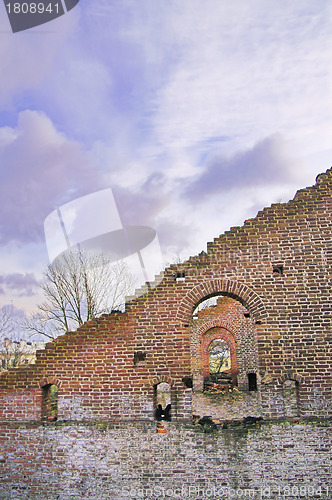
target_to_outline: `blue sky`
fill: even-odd
[[[232,226],[241,224],[265,206],[292,198],[297,189],[313,184],[318,173],[326,170],[332,165],[332,3],[328,0],[170,0],[82,0],[69,13],[45,25],[15,34],[11,33],[3,2],[0,7],[0,306],[10,302],[30,313],[40,301],[38,282],[48,261],[43,226],[45,218],[58,206],[102,189],[112,188],[124,223],[128,225],[149,225],[157,231],[166,262],[178,255],[183,259],[206,249],[206,243]]]

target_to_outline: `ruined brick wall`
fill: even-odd
[[[154,288],[129,302],[125,313],[105,316],[57,339],[37,354],[37,364],[24,370],[12,370],[0,376],[0,419],[41,419],[42,386],[52,384],[59,386],[58,405],[58,419],[92,420],[96,419],[153,419],[154,391],[157,383],[166,382],[171,385],[173,418],[191,418],[191,390],[183,381],[193,376],[195,365],[192,353],[192,340],[195,335],[192,314],[197,305],[208,297],[219,295],[230,297],[241,303],[249,313],[256,353],[253,368],[257,371],[258,389],[262,414],[266,417],[283,417],[289,413],[288,406],[296,406],[296,415],[325,417],[331,414],[331,275],[332,169],[321,175],[314,186],[298,192],[293,200],[285,204],[275,204],[258,213],[257,217],[248,221],[241,227],[233,228],[207,245],[207,253],[192,258],[180,265],[173,265],[166,269],[162,281]],[[174,275],[179,271],[185,278],[177,281]]]

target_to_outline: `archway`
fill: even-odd
[[[162,382],[154,386],[154,412],[156,420],[164,420],[168,421],[171,420],[171,385],[165,382]]]
[[[203,377],[205,381],[208,380],[216,382],[218,378],[221,383],[222,379],[226,380],[229,379],[233,385],[237,385],[237,371],[236,348],[236,342],[234,336],[228,331],[226,329],[217,327],[209,330],[203,335],[202,342],[202,359]],[[211,368],[213,361],[214,354],[213,356],[212,349],[216,353],[215,358],[219,358],[219,362],[221,361],[220,348],[224,348],[224,352],[226,356],[222,361],[220,368],[223,368],[218,370],[217,362],[215,363],[215,373]],[[229,358],[229,367],[225,367],[226,362]],[[219,376],[217,376],[216,372],[219,371]]]
[[[41,416],[42,420],[46,420],[53,421],[57,420],[58,410],[58,386],[51,384],[47,384],[42,387],[42,401]]]
[[[191,343],[191,368],[194,379],[194,390],[201,392],[204,388],[204,379],[209,378],[208,348],[211,341],[219,339],[224,340],[229,346],[231,361],[231,369],[230,373],[233,386],[237,385],[239,390],[249,390],[249,384],[248,373],[255,374],[257,381],[258,367],[258,359],[256,337],[256,326],[254,320],[246,307],[238,300],[222,294],[219,294],[203,302],[194,310],[192,319],[190,323]]]
[[[237,300],[245,306],[254,319],[257,324],[265,323],[267,316],[265,308],[260,298],[254,291],[244,284],[234,281],[223,279],[213,279],[211,280],[207,280],[193,287],[184,297],[178,307],[176,315],[176,319],[184,323],[190,322],[193,310],[202,302],[211,297],[219,295],[227,296]]]
[[[228,344],[224,340],[220,339],[216,339],[211,342],[208,349],[209,359],[209,365],[210,377],[217,381],[221,378],[224,378],[223,375],[226,375],[230,372],[231,368],[230,350]]]

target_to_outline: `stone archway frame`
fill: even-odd
[[[297,417],[301,415],[302,411],[301,409],[302,405],[301,398],[301,388],[300,390],[301,385],[304,381],[303,377],[294,371],[290,370],[285,373],[276,380],[279,385],[279,389],[282,393],[282,398],[285,406],[284,409],[284,416],[289,417]],[[287,412],[287,409],[285,399],[284,389],[284,385],[287,380],[296,381],[295,388],[294,387],[295,392],[293,396],[296,399],[293,403],[293,412],[289,413],[289,408]]]
[[[249,311],[257,324],[266,323],[267,315],[263,302],[257,294],[245,284],[235,281],[223,279],[207,279],[195,286],[185,295],[177,309],[176,318],[180,323],[189,323],[190,321],[193,310],[203,301],[218,294],[228,296],[242,303]]]
[[[288,371],[279,378],[277,380],[279,385],[283,385],[285,381],[289,380],[293,380],[297,382],[299,385],[303,383],[304,379],[302,376],[293,371]]]
[[[231,365],[231,369],[232,381],[235,386],[237,375],[237,367],[236,352],[237,344],[233,334],[224,328],[220,328],[219,331],[210,332],[210,330],[205,331],[202,340],[202,359],[203,377],[206,378],[210,375],[209,368],[209,347],[211,343],[215,340],[219,339],[225,341],[229,347],[230,351]]]

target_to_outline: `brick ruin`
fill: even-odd
[[[170,265],[162,274],[156,286],[147,286],[127,301],[125,313],[115,312],[85,324],[75,332],[69,332],[46,345],[45,350],[37,351],[37,363],[28,367],[12,369],[0,375],[0,420],[38,421],[48,419],[85,421],[100,420],[153,420],[160,384],[168,384],[173,420],[190,420],[193,414],[210,415],[219,418],[235,419],[254,414],[265,418],[304,417],[332,417],[331,398],[331,274],[332,169],[318,176],[314,186],[298,191],[294,199],[286,203],[277,203],[261,211],[241,227],[234,227],[207,245],[207,250],[181,264]],[[222,340],[228,345],[230,354],[229,387],[237,390],[210,394],[204,393],[204,382],[209,380],[209,346],[213,340]],[[215,303],[197,312],[198,306],[209,298],[215,297]]]

